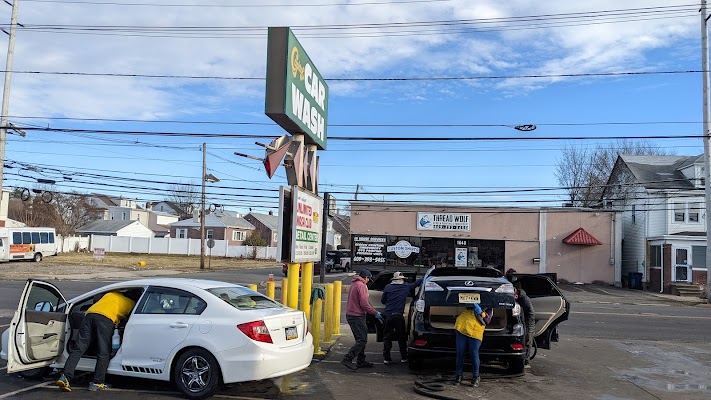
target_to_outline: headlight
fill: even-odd
[[[520,316],[521,314],[521,308],[519,304],[515,304],[515,305],[512,311],[512,315],[515,316]]]
[[[494,291],[497,293],[501,293],[514,294],[514,287],[512,284],[508,283],[502,285]]]

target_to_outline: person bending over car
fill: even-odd
[[[359,368],[373,368],[373,363],[365,361],[365,351],[367,340],[368,330],[366,320],[366,314],[373,314],[378,320],[382,319],[381,313],[374,309],[368,300],[368,289],[366,285],[372,277],[371,271],[365,269],[353,278],[349,291],[346,310],[346,318],[355,338],[355,343],[341,361],[343,365],[352,370]],[[357,362],[354,366],[353,362],[354,358]]]
[[[401,272],[396,271],[391,279],[391,283],[385,286],[381,299],[381,303],[385,305],[384,315],[385,313],[384,343],[383,354],[384,360],[384,364],[392,364],[391,353],[393,339],[398,342],[401,358],[401,362],[407,362],[407,335],[404,314],[404,309],[407,298],[414,289],[421,284],[422,278],[413,283],[406,284],[404,280],[405,276]]]
[[[79,330],[76,342],[65,364],[63,372],[56,383],[63,392],[71,392],[70,381],[74,379],[75,369],[80,359],[89,347],[93,339],[97,343],[98,353],[93,380],[88,387],[90,391],[104,390],[111,386],[105,383],[105,378],[111,355],[111,345],[113,330],[119,323],[129,315],[141,294],[141,290],[122,292],[115,291],[106,293],[87,310]]]
[[[484,331],[486,326],[491,320],[494,311],[488,308],[485,313],[478,304],[468,305],[468,306],[457,318],[455,322],[456,338],[456,373],[454,385],[456,386],[460,384],[463,376],[464,358],[465,354],[468,349],[473,367],[473,376],[471,381],[472,387],[479,387],[480,383],[479,369],[480,365],[479,351],[483,338]]]

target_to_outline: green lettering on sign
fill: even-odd
[[[315,232],[297,229],[296,241],[311,242],[318,242],[318,234]]]
[[[268,47],[266,101],[265,113],[291,134],[302,133],[306,134],[306,142],[317,145],[322,150],[326,148],[328,109],[328,86],[297,39],[289,28],[281,27],[270,27],[268,31]]]

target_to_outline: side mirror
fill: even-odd
[[[41,302],[37,302],[34,307],[35,312],[36,311],[47,312],[52,312],[54,308],[51,302],[47,301],[43,301]]]

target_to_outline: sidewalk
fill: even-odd
[[[706,303],[705,299],[679,296],[640,290],[617,288],[612,286],[588,284],[583,285],[563,284],[558,284],[559,287],[570,302],[575,303],[600,304],[617,304],[644,305],[664,303],[678,305],[702,305]]]

